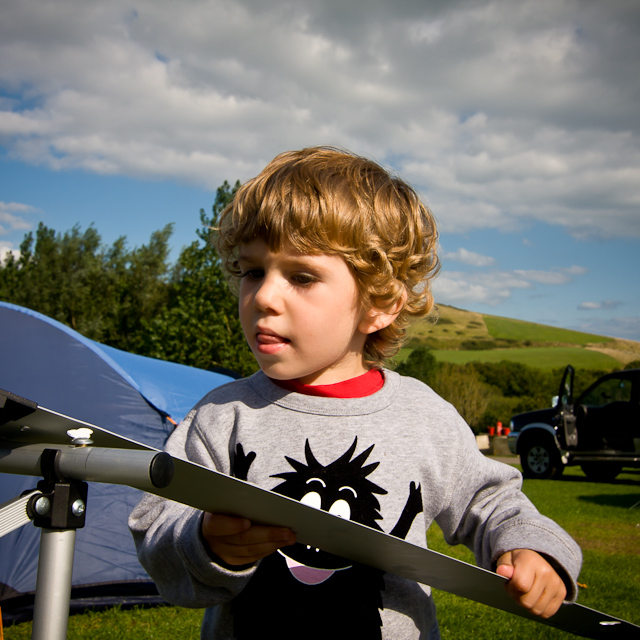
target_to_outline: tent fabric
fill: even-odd
[[[36,312],[0,301],[0,388],[36,402],[41,406],[92,424],[156,448],[162,448],[175,423],[179,423],[194,404],[211,389],[231,381],[232,376],[127,353],[90,340],[58,322]],[[133,542],[126,525],[128,516],[140,497],[140,491],[129,487],[90,483],[85,527],[77,532],[72,581],[74,591],[91,586],[92,602],[99,598],[101,584],[111,600],[117,597],[117,585],[121,584],[123,593],[132,594],[132,585],[148,586],[149,578],[138,563]],[[0,539],[0,605],[5,619],[13,602],[24,602],[24,594],[33,594],[35,588],[40,531],[28,524]],[[18,496],[25,490],[34,488],[39,479],[0,473],[0,504]]]

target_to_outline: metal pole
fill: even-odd
[[[169,485],[173,478],[174,464],[169,454],[155,450],[138,450],[92,447],[75,447],[46,444],[25,444],[8,442],[0,445],[0,472],[35,476],[42,475],[41,468],[43,451],[50,449],[58,450],[56,472],[65,477],[71,479],[105,483],[127,485],[152,492],[157,488],[163,488]]]
[[[25,524],[29,523],[31,519],[27,512],[27,506],[32,497],[40,494],[38,490],[34,490],[29,493],[15,498],[0,505],[0,538],[19,528]]]
[[[36,587],[32,640],[66,640],[70,602],[71,584],[76,533],[75,529],[61,530],[55,530],[43,528],[41,535]]]
[[[26,445],[8,442],[5,448],[0,448],[0,471],[30,475],[43,475],[44,479],[31,495],[0,505],[3,514],[27,507],[28,517],[32,519],[35,525],[42,528],[36,585],[32,640],[65,640],[68,626],[76,529],[83,527],[87,496],[87,484],[82,480],[126,484],[148,490],[167,487],[173,479],[174,461],[168,454],[154,450],[109,449],[78,446],[55,448],[48,444]],[[32,498],[40,493],[42,505]],[[22,517],[17,526],[24,524]]]

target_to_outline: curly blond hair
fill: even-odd
[[[386,312],[402,307],[399,314],[390,325],[368,336],[363,356],[369,366],[380,366],[398,351],[405,339],[407,327],[411,320],[426,317],[434,306],[430,283],[439,269],[436,225],[432,213],[422,202],[413,188],[371,160],[331,147],[315,147],[280,154],[268,164],[261,173],[241,186],[220,217],[216,242],[223,266],[232,280],[240,275],[237,260],[239,246],[257,238],[263,239],[274,253],[286,248],[302,253],[340,255],[349,266],[356,280],[362,304],[367,311],[373,308]]]

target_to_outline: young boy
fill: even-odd
[[[471,431],[453,408],[422,383],[382,368],[384,361],[397,352],[409,321],[426,316],[434,306],[429,284],[438,269],[436,228],[432,215],[409,186],[369,160],[326,147],[282,154],[240,189],[221,217],[218,238],[219,253],[233,281],[239,281],[239,306],[242,328],[262,371],[213,391],[198,403],[168,440],[166,451],[425,547],[425,532],[435,519],[450,544],[463,543],[474,551],[478,564],[506,576],[508,593],[523,606],[544,618],[553,615],[565,598],[574,599],[581,558],[579,547],[555,523],[540,515],[520,491],[521,479],[516,470],[480,455]],[[258,526],[245,519],[201,512],[154,496],[145,496],[129,519],[141,561],[165,598],[181,606],[206,607],[201,638],[439,638],[439,632],[429,587],[347,561],[295,542],[295,532],[276,527]]]

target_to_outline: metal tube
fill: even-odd
[[[149,491],[168,486],[173,476],[173,461],[168,454],[154,450],[141,450],[106,448],[88,446],[82,447],[41,444],[30,444],[7,449],[0,449],[0,472],[40,476],[40,459],[43,449],[58,449],[60,453],[57,462],[59,472],[65,477],[78,480],[127,485]]]
[[[67,632],[69,611],[74,550],[76,534],[76,530],[60,530],[42,529],[38,565],[32,636],[32,640],[65,640]]]
[[[63,449],[59,458],[59,469],[63,476],[88,481],[117,484],[124,484],[152,491],[156,487],[166,487],[172,479],[173,471],[173,464],[170,456],[166,453],[155,451],[144,451],[125,449],[108,449],[96,447],[75,447],[71,449]]]
[[[27,505],[31,497],[41,492],[35,490],[27,494],[6,502],[0,505],[0,538],[30,522],[30,518],[27,512]]]

